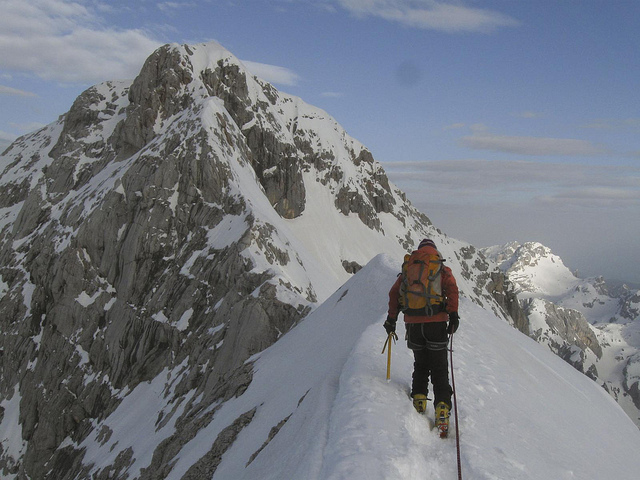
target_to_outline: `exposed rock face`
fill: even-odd
[[[620,310],[619,315],[624,319],[632,321],[636,319],[640,318],[640,291],[631,291],[626,288],[617,295],[620,300]]]
[[[491,273],[491,281],[488,286],[489,290],[498,303],[508,314],[514,323],[514,327],[520,331],[528,335],[530,327],[528,319],[525,313],[521,307],[517,295],[514,290],[512,285],[504,273],[495,271]]]
[[[638,410],[640,410],[640,354],[636,354],[630,357],[625,366],[623,371],[624,379],[624,388],[631,398],[633,403]]]
[[[73,478],[81,466],[82,451],[76,448],[98,419],[104,419],[121,401],[120,395],[174,365],[184,365],[185,376],[176,387],[176,397],[197,389],[206,404],[240,393],[251,377],[243,362],[269,345],[305,315],[316,296],[311,285],[286,286],[270,273],[258,271],[246,250],[257,246],[270,264],[285,265],[293,259],[273,243],[272,227],[254,217],[232,181],[234,174],[224,154],[237,154],[243,162],[261,166],[257,171],[270,199],[284,218],[299,215],[305,206],[298,159],[289,160],[281,176],[264,174],[264,163],[273,162],[291,148],[268,131],[261,135],[272,143],[250,144],[224,112],[213,112],[205,125],[201,116],[208,100],[198,96],[192,81],[197,74],[186,51],[166,46],[151,56],[132,85],[108,83],[89,89],[78,98],[65,118],[45,132],[13,145],[1,166],[6,180],[0,197],[5,208],[16,207],[2,225],[1,266],[3,293],[0,305],[2,320],[2,399],[20,395],[20,423],[26,446],[21,461],[6,471],[43,479],[51,470],[59,478]],[[254,114],[240,109],[249,107],[245,75],[220,58],[215,69],[201,72],[208,92],[227,92],[227,103],[236,105],[236,119]],[[99,472],[98,477],[120,478],[133,460],[125,448],[111,471]],[[230,242],[210,242],[213,230],[226,228],[238,231]],[[300,301],[282,303],[278,289],[291,289]],[[36,151],[26,163],[25,153]],[[66,438],[71,446],[59,448]]]
[[[529,331],[529,322],[521,307],[512,283],[508,279],[506,275],[492,262],[487,260],[482,251],[470,245],[465,245],[455,252],[456,258],[460,261],[461,269],[459,283],[462,279],[471,282],[473,291],[478,302],[483,305],[481,298],[488,296],[493,301],[488,306],[498,315],[502,317],[518,330],[527,335]]]
[[[23,442],[0,443],[0,470],[17,478],[166,478],[183,446],[212,421],[225,401],[242,395],[252,381],[252,357],[273,343],[371,258],[384,250],[401,258],[423,235],[441,238],[426,216],[416,211],[390,182],[379,164],[327,114],[251,76],[231,54],[216,44],[162,47],[150,57],[134,82],[109,82],[87,89],[59,121],[14,143],[0,159],[0,424]],[[117,411],[133,411],[143,401],[155,449],[146,459],[135,453],[126,433],[109,416]],[[210,453],[192,465],[185,479],[211,475],[225,450],[256,412],[248,411],[213,438]],[[464,285],[498,308],[488,291],[489,274],[475,276],[473,262],[447,246],[458,272],[465,271]],[[366,241],[353,242],[354,234]]]
[[[532,300],[528,300],[526,311],[531,320],[534,316],[540,317],[532,323],[530,335],[537,341],[548,345],[551,350],[583,373],[588,373],[594,380],[597,376],[597,371],[594,364],[585,371],[584,365],[586,360],[585,352],[588,348],[598,358],[602,358],[602,349],[592,329],[582,314],[575,310],[561,308],[545,300]],[[544,325],[540,325],[540,320],[544,321]]]

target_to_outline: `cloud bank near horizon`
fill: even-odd
[[[452,203],[472,201],[482,204],[497,202],[518,203],[526,202],[550,205],[584,207],[590,209],[640,207],[640,167],[541,162],[535,161],[488,160],[469,159],[469,160],[400,162],[384,162],[385,170],[394,181],[406,185],[417,193],[421,191],[419,185],[428,185],[423,194],[435,198],[449,198]],[[447,191],[456,193],[447,197]]]
[[[579,270],[581,275],[603,275],[608,278],[640,283],[640,253],[632,239],[640,237],[640,225],[637,220],[637,213],[640,208],[640,166],[591,165],[567,163],[549,163],[537,161],[475,160],[450,161],[388,162],[383,165],[391,180],[406,193],[412,203],[446,233],[480,247],[506,243],[510,241],[538,241],[549,247],[564,260],[570,268]],[[599,246],[600,254],[594,257],[594,245]]]

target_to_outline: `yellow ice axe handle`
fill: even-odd
[[[384,345],[382,352],[383,355],[388,345],[387,366],[387,372],[386,379],[389,380],[390,378],[391,352],[392,339],[394,344],[397,341],[398,337],[395,332],[390,332]]]

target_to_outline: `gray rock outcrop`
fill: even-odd
[[[13,143],[0,159],[0,418],[20,440],[0,452],[1,474],[18,478],[144,478],[166,478],[183,446],[214,420],[224,402],[242,395],[251,383],[253,358],[297,324],[306,314],[384,247],[400,258],[421,236],[443,236],[389,182],[381,166],[327,114],[277,90],[249,74],[238,60],[217,44],[191,46],[165,45],[148,58],[134,82],[107,82],[86,90],[59,121]],[[155,401],[151,408],[153,452],[144,464],[110,416],[137,397]],[[185,478],[210,476],[228,446],[256,413],[250,410],[234,419],[211,441],[211,451],[192,465]],[[456,252],[456,270],[465,272],[474,294],[498,308],[488,286],[489,274],[475,276],[474,265]],[[367,240],[360,245],[352,241],[353,231]],[[317,217],[303,217],[315,203]]]

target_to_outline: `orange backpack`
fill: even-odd
[[[441,273],[444,261],[436,250],[428,249],[421,249],[405,255],[402,267],[402,280],[400,286],[400,307],[402,311],[424,309],[425,313],[429,315],[433,314],[434,307],[443,307],[445,300],[442,293],[441,278]]]

